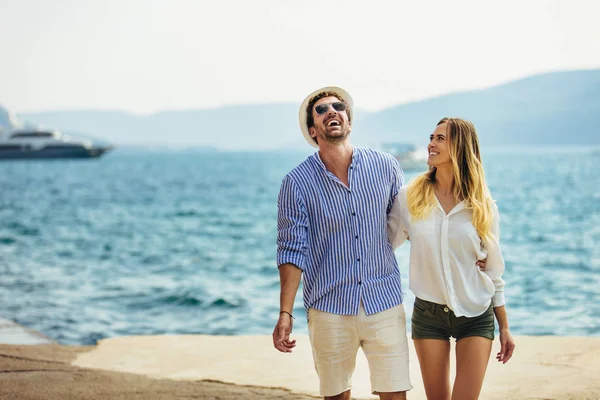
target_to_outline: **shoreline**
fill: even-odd
[[[292,394],[289,390],[278,388],[267,388],[255,386],[241,386],[230,383],[206,380],[190,381],[180,381],[168,379],[156,379],[137,374],[108,371],[73,366],[72,362],[81,354],[92,350],[95,346],[71,346],[54,344],[40,345],[8,345],[0,344],[0,399],[13,400],[21,399],[34,400],[110,400],[118,399],[130,400],[161,400],[173,398],[184,398],[204,400],[237,400],[241,399],[256,400],[281,400],[285,399],[314,400],[313,396]]]
[[[310,345],[307,335],[293,335],[297,342],[297,347],[292,354],[281,354],[272,347],[271,337],[266,335],[245,336],[173,335],[159,336],[129,336],[100,340],[96,346],[75,346],[52,343],[38,344],[0,344],[0,398],[64,400],[87,399],[161,399],[173,397],[232,400],[242,398],[252,400],[298,399],[305,400],[318,398],[318,379],[314,370]],[[498,364],[493,357],[500,347],[495,340],[481,396],[485,400],[545,398],[554,399],[586,400],[600,397],[600,337],[515,336],[517,347],[512,360],[505,365]],[[353,399],[374,399],[370,393],[368,367],[364,355],[359,354],[353,380]],[[412,400],[425,400],[417,359],[412,343],[409,339],[411,379],[414,387],[407,396]],[[28,334],[39,338],[33,331],[20,327]],[[2,342],[4,329],[0,329],[0,342]],[[456,366],[451,362],[451,375]]]

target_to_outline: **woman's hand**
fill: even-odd
[[[515,347],[515,343],[513,339],[509,329],[500,329],[500,340],[501,348],[499,353],[497,353],[496,359],[504,364],[509,361],[513,354]]]
[[[476,264],[482,272],[485,271],[486,264],[487,260],[487,258],[484,258],[486,259],[476,261]]]

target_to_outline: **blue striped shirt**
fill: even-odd
[[[326,169],[317,151],[284,177],[278,199],[278,246],[277,259],[278,267],[289,262],[303,271],[303,298],[305,307],[342,315],[357,315],[361,301],[367,315],[380,312],[402,303],[402,293],[399,269],[386,231],[387,217],[399,189],[404,183],[403,173],[398,161],[389,154],[369,149],[354,147],[349,173],[349,187],[345,186],[337,177]]]

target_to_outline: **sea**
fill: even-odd
[[[127,335],[194,334],[227,335],[270,334],[277,320],[279,308],[279,277],[275,262],[277,199],[280,183],[285,174],[309,155],[304,152],[115,151],[97,160],[0,161],[0,316],[41,332],[59,343],[89,345],[105,338]],[[489,148],[483,155],[487,181],[501,213],[501,242],[506,264],[505,272],[507,308],[512,334],[520,335],[600,336],[600,153],[597,148],[532,146],[513,148]],[[409,317],[415,297],[408,288],[408,244],[395,251],[405,289],[405,304]],[[294,307],[296,333],[308,332],[300,292]],[[419,172],[405,172],[409,180]]]

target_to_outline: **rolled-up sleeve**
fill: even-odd
[[[308,220],[306,210],[296,184],[290,176],[287,176],[283,179],[278,199],[278,210],[277,263],[278,267],[284,264],[290,263],[303,270],[305,265],[307,244]]]
[[[500,218],[497,206],[494,203],[492,214],[492,222],[490,231],[493,236],[486,238],[483,242],[488,254],[487,257],[485,273],[489,276],[493,283],[495,288],[495,292],[492,301],[494,307],[499,307],[505,305],[504,289],[505,283],[502,277],[505,267],[505,263],[501,252],[500,243],[500,231],[499,226]]]

